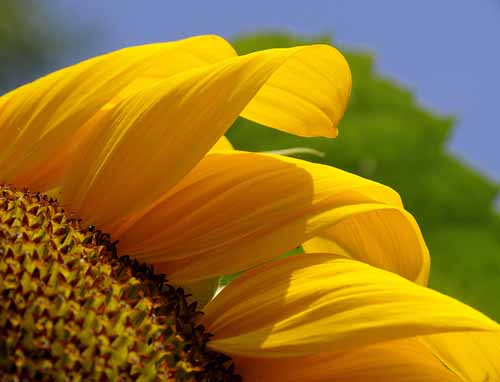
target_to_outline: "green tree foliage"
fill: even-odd
[[[240,118],[229,132],[228,137],[237,149],[256,151],[274,150],[297,147],[310,147],[325,153],[324,158],[303,154],[302,158],[335,166],[391,186],[401,194],[407,209],[413,213],[422,227],[433,261],[430,286],[463,300],[496,318],[500,318],[500,301],[496,293],[500,288],[500,219],[494,208],[494,202],[499,189],[498,185],[473,169],[447,151],[446,143],[453,129],[454,118],[438,116],[420,107],[411,92],[392,80],[384,78],[374,70],[373,58],[369,54],[344,50],[344,54],[349,62],[353,77],[353,90],[348,110],[339,128],[340,134],[336,140],[320,138],[300,138],[262,127]],[[282,34],[269,33],[238,37],[232,42],[240,54],[266,48],[287,47],[312,43],[329,43],[328,37],[321,37],[310,40],[301,39]]]
[[[22,83],[33,79],[47,71],[48,68],[53,66],[63,51],[69,47],[68,31],[66,27],[63,34],[61,23],[49,15],[42,6],[42,2],[34,0],[0,0],[0,94]]]

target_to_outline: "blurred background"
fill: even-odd
[[[498,197],[500,177],[500,127],[498,122],[500,69],[500,0],[483,0],[398,2],[394,0],[371,2],[357,0],[291,1],[254,0],[247,2],[224,1],[202,2],[189,1],[179,2],[162,1],[138,2],[130,0],[87,1],[54,0],[43,2],[32,0],[1,0],[0,8],[0,93],[61,67],[98,54],[130,45],[178,39],[196,34],[215,33],[230,39],[240,54],[271,47],[284,47],[314,42],[333,43],[345,54],[353,72],[353,92],[348,111],[340,126],[340,136],[335,140],[298,138],[239,119],[227,135],[237,149],[256,151],[273,150],[297,147],[311,147],[326,154],[323,158],[304,154],[305,159],[329,164],[387,184],[399,191],[408,210],[414,214],[421,226],[432,256],[431,286],[458,298],[500,320],[500,220]]]

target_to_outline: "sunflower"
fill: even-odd
[[[323,45],[267,50],[238,57],[228,43],[217,36],[201,36],[174,42],[132,47],[100,56],[58,71],[0,97],[0,368],[3,381],[38,380],[237,381],[294,380],[337,381],[429,381],[494,380],[499,378],[499,326],[476,310],[426,287],[431,260],[419,229],[393,189],[338,169],[278,155],[235,151],[223,135],[238,116],[296,135],[334,137],[348,101],[351,84],[350,70],[342,55],[332,47]],[[219,276],[247,270],[212,299],[213,285]],[[275,259],[302,244],[306,254]],[[208,302],[201,310],[185,290]]]

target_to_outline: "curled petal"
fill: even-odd
[[[419,228],[414,218],[401,207],[375,209],[361,214],[354,215],[322,231],[319,236],[315,237],[303,244],[304,251],[308,253],[328,252],[341,254],[377,267],[394,272],[422,285],[427,285],[430,268],[430,258],[429,253]]]
[[[337,125],[343,115],[346,108],[351,90],[351,76],[348,64],[342,54],[330,46],[316,45],[315,49],[301,51],[285,63],[280,71],[273,75],[242,112],[242,116],[255,122],[297,135],[309,137],[317,136],[336,137],[338,133]]]

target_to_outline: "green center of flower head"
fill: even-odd
[[[190,303],[183,289],[167,284],[164,275],[155,275],[153,269],[126,256],[119,257],[110,236],[92,228],[82,229],[78,220],[69,217],[55,201],[45,196],[0,185],[0,381],[201,381],[234,382],[240,380],[229,357],[208,349],[207,345],[210,335],[197,322],[202,313],[198,311],[196,302]]]

